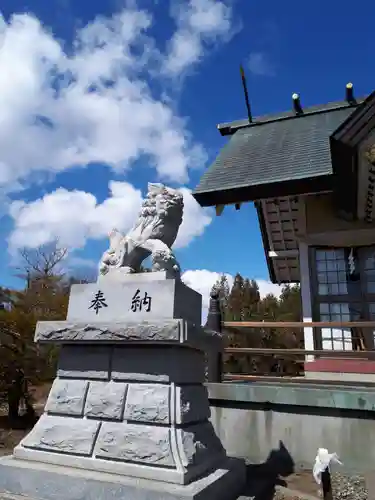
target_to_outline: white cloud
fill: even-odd
[[[267,55],[263,52],[252,52],[249,57],[248,62],[248,67],[252,74],[259,76],[275,76],[275,69],[269,60]]]
[[[109,18],[99,17],[76,33],[73,46],[66,48],[35,18],[28,14],[14,14],[7,23],[0,15],[0,190],[15,190],[41,172],[57,173],[73,166],[84,166],[91,162],[105,162],[117,171],[126,171],[142,154],[147,156],[161,179],[182,183],[188,179],[188,169],[205,158],[203,148],[193,141],[183,118],[177,115],[175,103],[165,98],[165,91],[158,94],[154,79],[158,77],[163,81],[163,68],[168,67],[170,73],[176,73],[177,58],[185,69],[201,59],[205,41],[215,42],[231,31],[231,10],[221,2],[210,0],[190,0],[188,4],[176,12],[178,28],[172,36],[171,52],[167,56],[160,53],[148,31],[153,21],[150,12],[129,7]],[[192,44],[192,50],[187,48],[187,42]],[[92,204],[86,196],[85,203]]]
[[[202,295],[202,324],[206,324],[205,323],[207,316],[209,304],[210,294],[212,287],[220,277],[222,275],[220,273],[208,271],[209,270],[188,270],[184,272],[182,276],[182,280],[185,284],[198,292]],[[230,274],[226,274],[228,281],[230,287],[233,283],[233,278]]]
[[[35,248],[58,239],[60,245],[72,248],[83,247],[88,238],[98,239],[106,237],[113,228],[125,232],[131,228],[137,218],[142,200],[142,192],[128,183],[111,181],[109,185],[111,196],[99,204],[93,194],[78,190],[70,191],[61,188],[38,199],[29,203],[18,201],[12,203],[10,207],[10,215],[14,221],[14,229],[10,236],[9,241],[11,250],[26,246],[31,248]],[[191,191],[186,188],[181,188],[184,198],[184,215],[175,246],[179,248],[187,246],[192,239],[202,234],[205,228],[212,221],[211,210],[206,208],[201,208],[191,195]]]
[[[213,215],[213,210],[208,208],[202,208],[193,197],[190,190],[186,188],[181,188],[181,191],[184,197],[184,212],[183,219],[174,247],[179,248],[186,247],[192,240],[194,238],[202,235],[206,227],[211,223]]]
[[[182,276],[184,283],[198,292],[202,294],[202,324],[205,324],[207,316],[209,304],[210,294],[212,287],[220,277],[223,274],[206,270],[186,270]],[[279,298],[282,290],[282,285],[276,285],[264,279],[256,279],[259,287],[259,291],[262,298],[269,294],[272,294]],[[229,274],[225,273],[227,277],[229,286],[233,286],[233,277]]]
[[[116,227],[120,230],[130,227],[137,215],[142,199],[141,192],[128,183],[122,182],[110,182],[110,188],[111,196],[101,204],[97,204],[97,199],[93,194],[78,190],[70,191],[61,188],[41,198],[29,203],[21,202],[13,202],[10,207],[10,214],[14,221],[14,229],[10,237],[10,247],[14,249],[25,246],[34,248],[59,238],[60,245],[74,248],[81,247],[85,244],[86,238],[104,238],[112,228]]]
[[[232,16],[232,8],[222,1],[212,0],[190,0],[189,5],[184,2],[179,2],[171,12],[176,21],[177,29],[170,41],[168,56],[164,63],[164,69],[165,73],[174,77],[179,76],[202,58],[205,52],[206,48],[216,45],[221,41],[228,40],[233,33]]]
[[[271,294],[279,298],[281,294],[283,287],[283,285],[273,284],[272,282],[262,279],[257,279],[256,277],[255,281],[258,283],[260,296],[263,298],[270,294]]]

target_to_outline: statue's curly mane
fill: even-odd
[[[151,190],[146,198],[143,202],[139,217],[133,229],[141,228],[142,232],[151,227],[151,233],[148,238],[159,239],[172,245],[177,235],[178,230],[182,221],[183,205],[183,196],[179,191],[159,185],[153,185],[156,186],[155,190]]]

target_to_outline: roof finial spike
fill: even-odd
[[[242,83],[245,97],[245,101],[247,110],[248,118],[249,123],[252,123],[252,117],[251,110],[248,93],[246,79],[243,66],[241,64],[240,66],[240,70]]]
[[[293,108],[295,112],[296,116],[297,115],[303,114],[303,109],[300,100],[299,94],[297,93],[293,93],[292,96],[293,104]]]

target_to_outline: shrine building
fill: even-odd
[[[217,125],[220,135],[228,137],[228,141],[212,164],[203,175],[193,194],[202,207],[215,206],[217,215],[225,216],[224,207],[232,204],[237,211],[244,202],[255,202],[271,282],[279,284],[299,282],[301,286],[303,321],[335,321],[342,322],[375,320],[375,224],[374,220],[375,158],[375,92],[365,98],[355,98],[352,84],[347,84],[344,100],[307,108],[303,107],[297,94],[293,94],[291,110],[280,114],[253,118]],[[348,350],[348,359],[307,356],[305,364],[305,377],[325,379],[346,379],[375,381],[375,360],[350,358],[350,352],[357,348],[358,337],[353,334],[353,328],[319,328],[304,327],[305,350]],[[360,329],[366,350],[374,350],[375,328]]]

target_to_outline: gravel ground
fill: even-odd
[[[274,500],[309,500],[315,498],[319,499],[318,498],[318,497],[305,496],[296,494],[297,493],[292,493],[277,491],[274,496]]]
[[[345,475],[337,472],[331,474],[332,489],[333,493],[334,500],[368,500],[368,492],[366,488],[365,481],[363,477],[358,475],[349,477]]]
[[[365,483],[365,479],[361,476],[358,475],[354,476],[348,476],[338,472],[334,472],[331,476],[332,491],[334,500],[368,500],[368,492]],[[322,499],[322,493],[318,496],[316,495],[312,496],[303,492],[289,492],[284,490],[275,492],[274,500],[300,500],[316,498]]]

